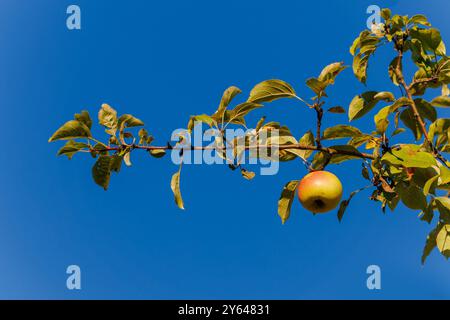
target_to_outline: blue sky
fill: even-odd
[[[0,6],[0,109],[2,113],[0,167],[0,298],[61,298],[78,299],[103,298],[236,298],[276,299],[345,298],[371,299],[390,298],[450,298],[450,264],[434,251],[424,267],[419,263],[424,241],[431,227],[417,219],[417,214],[400,206],[397,211],[383,215],[378,204],[368,201],[369,192],[356,196],[340,225],[334,213],[313,217],[295,201],[289,222],[281,226],[276,207],[281,188],[288,181],[301,178],[306,172],[300,162],[284,163],[276,176],[259,176],[250,182],[223,166],[187,166],[183,169],[182,190],[187,211],[176,209],[169,186],[171,174],[177,169],[168,158],[158,160],[141,153],[133,156],[133,166],[114,176],[109,191],[105,192],[93,183],[90,176],[93,159],[80,155],[69,161],[55,156],[59,145],[46,143],[54,130],[76,112],[87,108],[94,116],[102,103],[108,103],[123,113],[131,113],[142,119],[160,144],[165,144],[173,129],[185,126],[190,115],[214,112],[225,88],[233,84],[247,92],[259,81],[275,77],[290,82],[302,97],[312,96],[304,84],[304,79],[318,74],[326,64],[336,61],[352,62],[347,48],[366,24],[368,4],[387,6],[402,14],[425,13],[445,38],[450,39],[449,1],[290,1],[245,0],[209,1],[75,1],[82,9],[82,31],[68,31],[65,25],[67,1],[46,1],[4,0]],[[340,105],[347,107],[353,96],[366,90],[389,90],[398,93],[388,82],[387,65],[392,55],[389,50],[382,50],[371,65],[367,89],[357,81],[348,69],[329,92],[329,106]],[[283,100],[269,105],[248,118],[248,123],[254,123],[263,115],[288,125],[297,137],[313,126],[314,114],[295,101]],[[343,182],[345,196],[366,183],[360,176],[360,161],[329,167]],[[366,287],[366,267],[372,264],[380,265],[382,273],[382,291],[369,291]],[[66,266],[78,264],[82,271],[82,291],[66,290]],[[323,120],[326,126],[346,122],[346,115],[333,115]],[[354,123],[368,132],[374,128],[369,116]]]

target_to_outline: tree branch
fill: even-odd
[[[411,104],[409,106],[420,129],[424,136],[425,140],[431,149],[434,150],[434,148],[431,140],[429,139],[427,130],[425,124],[418,111],[418,109],[413,99],[412,95],[410,91],[412,84],[409,86],[406,84],[402,70],[402,66],[403,52],[401,48],[397,50],[398,54],[398,58],[397,65],[395,69],[395,72],[397,76],[399,84],[402,86]]]
[[[274,148],[280,150],[294,149],[295,150],[302,150],[319,151],[327,153],[331,155],[346,155],[353,156],[366,159],[374,160],[375,158],[372,154],[362,153],[353,151],[345,150],[337,150],[332,148],[312,146],[299,144],[283,144],[285,145],[255,146],[245,146],[245,150],[251,150],[269,148]],[[131,147],[131,149],[139,149],[148,151],[155,150],[178,150],[185,149],[205,151],[206,150],[218,150],[223,151],[228,148],[218,148],[214,146],[190,146],[192,147],[180,146],[171,147],[167,146],[154,146],[132,145],[125,145],[127,146],[110,147],[102,149],[90,150],[94,152],[116,151],[120,151],[124,147]]]
[[[321,141],[321,125],[323,114],[323,110],[321,106],[321,103],[318,103],[314,105],[314,108],[316,112],[317,120],[317,125],[316,138],[315,140],[318,148],[322,148]]]

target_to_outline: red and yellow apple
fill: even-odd
[[[343,190],[342,185],[337,176],[327,171],[313,171],[305,176],[299,183],[297,191],[300,202],[304,208],[314,213],[325,213],[337,207],[342,197]]]

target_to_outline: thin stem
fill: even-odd
[[[296,95],[294,97],[298,100],[302,102],[310,108],[314,108],[312,107],[314,106],[308,103],[303,99],[300,97]]]

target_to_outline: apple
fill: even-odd
[[[342,197],[343,190],[341,182],[336,175],[327,171],[313,171],[305,176],[299,183],[297,191],[298,197],[300,202],[304,208],[314,213],[325,213],[337,207]]]

